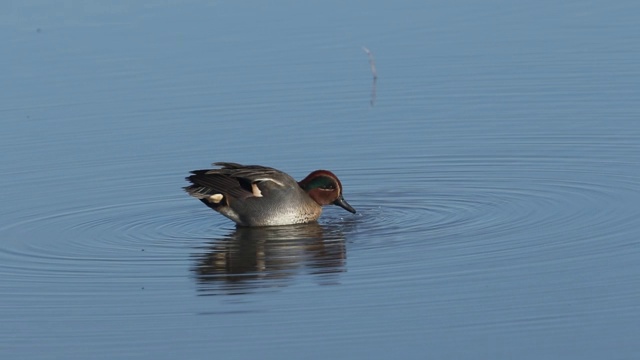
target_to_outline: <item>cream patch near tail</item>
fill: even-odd
[[[211,202],[217,204],[221,202],[224,197],[222,194],[213,194],[208,197],[209,202]]]

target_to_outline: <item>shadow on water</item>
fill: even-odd
[[[316,223],[312,224],[278,227],[249,228],[239,227],[224,237],[211,240],[208,245],[202,248],[202,252],[194,255],[195,265],[193,269],[199,288],[199,295],[240,294],[250,293],[259,289],[284,287],[288,285],[296,275],[303,273],[312,276],[319,283],[325,285],[338,284],[338,274],[345,271],[346,254],[345,239],[340,231],[326,228]]]

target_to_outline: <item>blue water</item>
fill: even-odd
[[[637,25],[640,6],[632,1],[534,2],[403,2],[209,2],[196,0],[153,4],[87,1],[14,3],[0,11],[0,40],[5,46],[0,61],[0,169],[0,359],[226,358],[387,359],[635,359],[640,351],[640,241],[640,91],[640,29]],[[273,166],[301,179],[316,168],[335,171],[344,185],[344,196],[359,212],[354,215],[336,207],[326,209],[318,224],[270,229],[236,229],[233,223],[186,195],[181,189],[188,171],[206,167],[216,160]],[[363,45],[373,53],[378,76],[375,83]]]

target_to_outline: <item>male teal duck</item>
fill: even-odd
[[[323,205],[335,204],[352,213],[357,211],[343,199],[341,182],[332,172],[325,170],[316,170],[299,182],[284,172],[268,167],[256,165],[244,165],[228,162],[217,162],[212,164],[221,168],[215,169],[194,170],[186,179],[191,185],[183,188],[187,193],[241,226],[269,226],[298,224],[316,221],[321,214]]]

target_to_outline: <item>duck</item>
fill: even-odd
[[[299,182],[285,172],[269,167],[258,165],[246,165],[230,162],[216,162],[211,165],[218,167],[213,169],[192,170],[186,180],[191,184],[183,188],[189,195],[199,200],[207,206],[235,222],[238,226],[253,227],[301,224],[315,222],[320,216],[324,205],[336,205],[354,214],[356,210],[346,202],[342,194],[342,184],[336,175],[327,170],[315,170]]]

